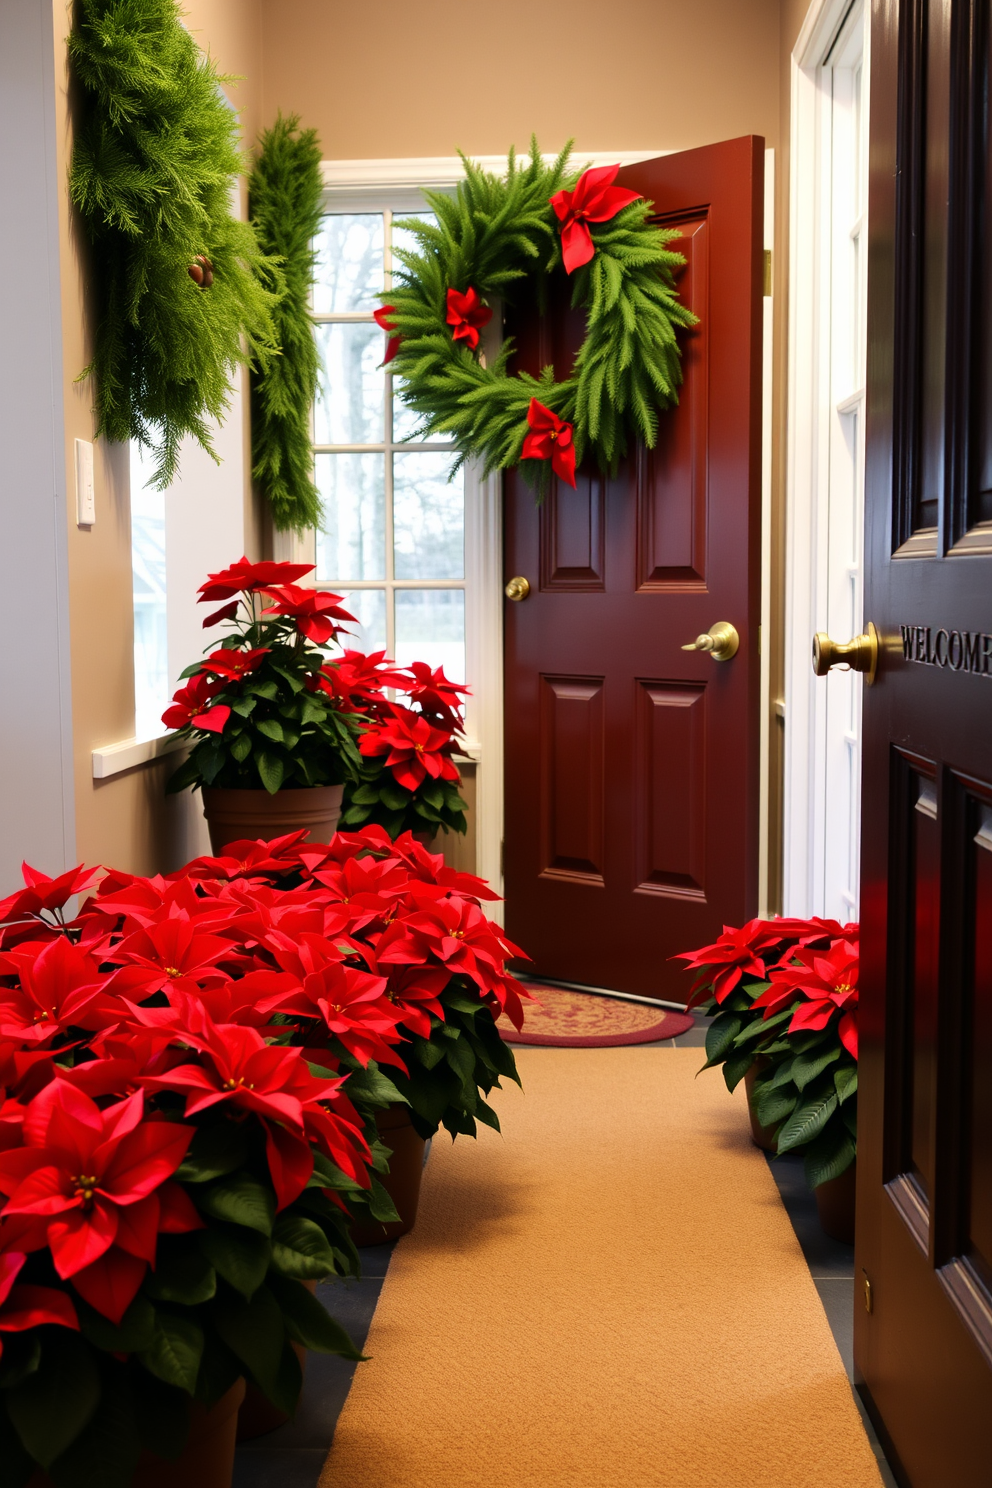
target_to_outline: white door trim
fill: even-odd
[[[816,805],[824,790],[825,692],[816,682],[809,662],[813,633],[826,627],[826,574],[829,462],[829,430],[824,408],[829,389],[829,336],[824,334],[825,316],[829,316],[829,171],[825,166],[831,102],[821,85],[822,69],[852,6],[852,0],[812,0],[791,58],[790,243],[789,289],[790,295],[786,524],[785,696],[783,913],[804,916],[813,912],[822,877],[817,866],[821,853]]]

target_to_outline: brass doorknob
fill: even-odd
[[[514,576],[505,586],[505,594],[508,599],[518,602],[526,599],[530,592],[530,584],[527,578],[522,576]]]
[[[740,642],[737,630],[730,622],[718,622],[711,626],[709,632],[698,636],[694,642],[682,646],[682,650],[708,652],[715,661],[728,661],[738,652]]]
[[[845,665],[854,671],[864,674],[868,685],[872,685],[875,679],[879,647],[878,635],[873,623],[869,621],[865,632],[846,643],[836,643],[825,633],[816,633],[812,645],[812,664],[815,675],[824,677],[833,667]]]

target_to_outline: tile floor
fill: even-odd
[[[233,1488],[315,1488],[356,1366],[334,1356],[309,1354],[300,1408],[294,1421],[264,1437],[242,1444],[237,1450]],[[853,1380],[854,1249],[827,1238],[819,1226],[814,1198],[805,1185],[801,1158],[789,1155],[767,1160],[805,1256],[849,1378]],[[385,1245],[361,1251],[362,1279],[357,1282],[323,1284],[317,1293],[360,1348],[365,1341],[389,1262],[391,1246]],[[856,1391],[854,1396],[887,1488],[899,1488]],[[707,1020],[697,1014],[695,1026],[677,1038],[646,1047],[704,1047]]]

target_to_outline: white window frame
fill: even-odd
[[[825,881],[830,823],[826,753],[828,699],[825,679],[815,679],[809,658],[813,634],[828,627],[828,555],[831,442],[838,413],[857,413],[863,425],[864,389],[853,389],[845,410],[831,404],[831,256],[832,106],[830,57],[858,0],[813,0],[794,48],[791,63],[790,298],[786,548],[786,611],[783,913],[801,916],[822,913],[831,888]],[[867,79],[870,3],[864,0],[865,49],[863,65]]]

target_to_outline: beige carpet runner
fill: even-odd
[[[518,1058],[526,1094],[512,1088],[496,1098],[504,1136],[483,1129],[479,1142],[434,1140],[417,1228],[396,1247],[366,1346],[370,1361],[359,1366],[319,1488],[877,1488],[881,1480],[817,1294],[765,1161],[749,1140],[743,1098],[729,1098],[718,1072],[695,1079],[701,1050],[633,1048],[520,1050]]]

